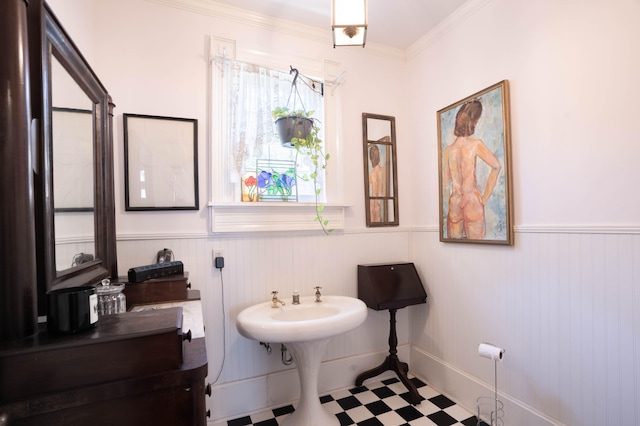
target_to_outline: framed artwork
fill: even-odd
[[[365,200],[366,222],[366,227],[399,226],[398,212],[396,152],[395,118],[390,116],[362,113]]]
[[[124,114],[125,194],[125,210],[130,211],[167,210],[199,210],[198,189],[197,145],[197,119],[192,119],[129,114]]]
[[[439,176],[439,217],[440,241],[513,245],[510,142],[509,95],[507,79],[485,89],[442,109],[437,112]]]

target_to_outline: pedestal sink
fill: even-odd
[[[327,426],[340,424],[337,418],[323,409],[319,400],[318,389],[318,376],[322,355],[326,345],[332,337],[355,328],[365,321],[367,314],[367,307],[360,299],[342,296],[322,296],[322,302],[315,302],[315,297],[301,297],[298,305],[289,304],[273,308],[271,302],[264,302],[245,309],[237,316],[237,328],[241,335],[254,340],[272,343],[286,343],[287,348],[292,352],[297,366],[300,382],[301,393],[298,405],[293,413],[285,419],[283,425],[294,426]]]

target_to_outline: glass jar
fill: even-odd
[[[100,285],[96,286],[96,289],[98,297],[98,315],[106,315],[122,313],[126,312],[126,297],[122,292],[125,286],[124,284],[111,284],[109,279],[103,279]]]

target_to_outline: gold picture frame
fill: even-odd
[[[509,111],[509,87],[506,79],[437,111],[438,137],[439,197],[439,217],[440,241],[513,245],[510,120]]]

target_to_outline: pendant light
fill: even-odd
[[[332,0],[332,31],[334,48],[337,46],[365,46],[367,26],[367,0]]]

